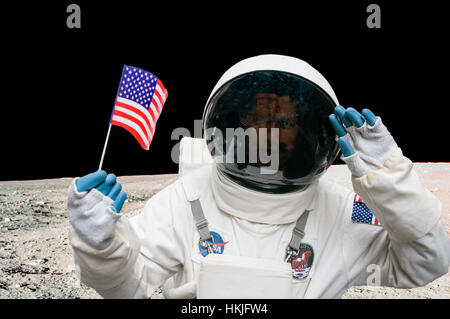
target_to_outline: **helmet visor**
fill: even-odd
[[[235,180],[264,189],[275,189],[285,186],[308,185],[321,175],[337,156],[338,150],[335,133],[327,117],[334,112],[335,103],[325,91],[310,81],[294,74],[277,71],[256,71],[241,75],[224,84],[209,100],[204,117],[204,134],[210,151],[220,170]]]

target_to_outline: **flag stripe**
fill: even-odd
[[[126,124],[121,121],[118,120],[116,121],[113,116],[113,119],[111,120],[111,124],[122,127],[124,128],[134,136],[141,146],[143,148],[146,150],[150,149],[149,148],[146,143],[148,141],[144,141],[141,136],[133,127]]]
[[[138,133],[145,145],[149,145],[149,141],[140,127],[134,121],[121,117],[120,117],[113,115],[113,119],[115,122],[119,122],[124,124],[132,128]]]
[[[160,93],[163,97],[164,101],[164,103],[167,98],[167,91],[164,86],[162,82],[158,79],[157,84],[156,90],[160,92]]]
[[[149,107],[149,112],[152,116],[153,120],[154,119],[156,125],[157,119],[158,121],[159,115],[160,113],[158,112],[153,104],[153,102],[152,102]]]
[[[137,119],[141,121],[148,131],[150,136],[151,135],[152,135],[154,131],[154,125],[152,120],[145,114],[138,110],[134,109],[134,108],[127,105],[121,104],[124,106],[118,106],[120,105],[116,104],[115,110],[123,112],[135,117]]]
[[[139,104],[134,102],[134,101],[123,98],[118,97],[116,102],[116,106],[117,105],[121,106],[128,105],[135,108],[144,114],[148,116],[145,117],[148,118],[154,130],[155,127],[157,118],[156,115],[157,113],[152,114],[152,112],[148,110]]]
[[[374,215],[374,224],[377,225],[379,224],[379,222],[377,218],[376,219]]]
[[[162,102],[165,102],[166,98],[166,96],[163,89],[159,86],[157,86],[155,92],[156,94],[157,92],[158,96]]]
[[[136,116],[120,111],[120,107],[117,107],[113,113],[117,120],[117,117],[121,117],[129,120],[135,123],[140,127],[144,134],[147,140],[150,140],[151,138],[151,134],[149,130],[146,126],[142,120],[136,118]]]
[[[160,100],[160,98],[159,91],[158,93],[156,89],[153,96],[153,99],[152,104],[154,100],[155,101],[158,107],[158,114],[160,114],[162,110],[162,104]]]
[[[158,114],[158,118],[160,113],[159,110],[159,108],[157,106],[155,102],[155,99],[152,99],[152,103],[151,101],[150,108],[151,106],[152,110],[156,110],[155,113]]]

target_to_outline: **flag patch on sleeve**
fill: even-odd
[[[359,195],[355,194],[353,202],[352,216],[352,220],[353,222],[369,224],[374,225],[381,225],[379,221],[372,213],[365,203],[364,203]]]

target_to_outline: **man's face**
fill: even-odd
[[[282,96],[272,93],[259,93],[255,95],[256,103],[255,105],[241,122],[250,127],[255,128],[258,133],[260,128],[267,128],[267,147],[270,152],[272,128],[278,128],[279,134],[279,159],[280,169],[282,169],[286,163],[295,147],[295,142],[299,129],[296,113],[296,103],[288,96]],[[259,133],[257,145],[250,145],[250,147],[258,147],[259,143]]]

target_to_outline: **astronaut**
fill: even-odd
[[[221,77],[208,99],[203,116],[204,138],[182,138],[180,150],[180,176],[176,181],[149,199],[139,215],[129,218],[119,213],[126,197],[114,175],[99,171],[73,180],[69,189],[67,209],[70,221],[70,237],[75,261],[80,267],[81,280],[105,298],[149,298],[157,288],[164,284],[165,298],[339,298],[351,286],[371,284],[402,288],[422,286],[447,273],[450,261],[450,242],[440,219],[441,202],[425,188],[409,159],[405,157],[380,118],[367,109],[361,111],[340,106],[334,91],[324,77],[307,63],[296,58],[278,55],[262,55],[243,60],[232,67]],[[326,172],[340,152],[352,175],[353,190],[326,179]]]

